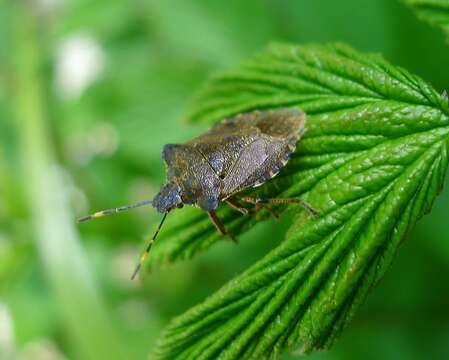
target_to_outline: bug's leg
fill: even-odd
[[[225,201],[229,206],[238,211],[244,215],[248,215],[250,212],[250,210],[245,207],[237,201],[233,199],[230,198],[226,200]]]
[[[231,234],[227,232],[224,226],[219,219],[216,214],[214,210],[212,210],[208,212],[209,217],[213,224],[220,233],[224,236],[229,238],[236,243],[238,242],[236,238]]]
[[[268,211],[274,218],[278,220],[279,219],[279,215],[270,207],[264,204],[255,204],[251,202],[251,203],[255,205],[255,207],[251,209],[249,209],[244,206],[237,201],[231,198],[226,200],[226,203],[232,207],[234,209],[240,212],[244,215],[253,214],[257,213],[259,210],[264,209]]]
[[[242,196],[241,199],[250,203],[256,204],[280,204],[278,205],[296,204],[300,205],[306,209],[312,216],[318,216],[319,212],[315,209],[307,202],[299,198],[264,198],[266,199],[260,198],[256,198],[248,196]]]
[[[279,220],[280,217],[278,213],[274,211],[271,207],[266,205],[267,204],[263,204],[259,203],[261,204],[255,204],[255,206],[254,211],[256,212],[260,210],[260,209],[264,209],[268,211],[271,216],[277,220]]]
[[[268,211],[272,217],[276,219],[277,220],[279,219],[279,215],[269,206],[265,204],[260,202],[258,203],[256,202],[256,198],[248,197],[244,196],[240,196],[239,198],[244,201],[252,204],[256,206],[254,208],[249,211],[256,214],[259,210],[264,209]]]

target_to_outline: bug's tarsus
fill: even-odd
[[[148,244],[145,250],[142,254],[140,258],[140,260],[135,269],[131,277],[131,281],[132,280],[136,277],[142,266],[148,256],[153,245],[160,231],[167,216],[168,212],[165,212],[163,216],[161,221],[156,231],[151,239]]]
[[[143,206],[150,205],[152,204],[152,200],[144,200],[138,202],[134,204],[103,210],[90,215],[85,216],[78,219],[78,223],[84,222],[103,217],[111,215],[117,213],[122,212],[139,207]]]
[[[209,217],[213,224],[216,228],[223,236],[227,237],[236,243],[238,243],[238,241],[231,233],[227,232],[224,226],[219,219],[214,210],[210,211],[208,211],[208,213]]]
[[[277,205],[277,204],[281,205],[296,204],[300,205],[308,211],[311,215],[315,217],[319,215],[319,212],[314,208],[307,202],[299,198],[258,198],[247,196],[242,196],[241,199],[257,206],[257,205],[272,204]]]

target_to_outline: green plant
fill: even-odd
[[[412,7],[420,18],[428,22],[433,25],[439,27],[449,38],[449,0],[403,0],[407,3]]]
[[[353,320],[329,352],[311,354],[310,359],[335,360],[449,358],[447,323],[449,285],[444,276],[449,272],[449,177],[445,177],[445,189],[435,202],[432,213],[417,224],[389,270],[384,274],[406,228],[411,227],[421,211],[429,207],[443,176],[445,154],[436,155],[439,143],[442,150],[447,114],[445,98],[414,77],[365,52],[378,51],[393,63],[419,75],[440,92],[449,84],[449,53],[444,41],[446,1],[417,0],[407,9],[405,0],[345,1],[224,1],[173,0],[169,1],[84,0],[76,1],[2,1],[0,9],[0,358],[147,359],[149,351],[159,358],[212,358],[279,357],[283,360],[297,358],[289,351],[298,347],[305,351],[329,346],[348,321]],[[264,212],[247,218],[223,206],[219,215],[238,236],[239,246],[223,239],[199,210],[187,207],[169,216],[148,265],[155,270],[133,281],[128,280],[144,243],[143,234],[152,232],[160,219],[152,209],[143,209],[77,226],[77,216],[154,196],[165,176],[161,150],[165,143],[180,143],[201,133],[223,117],[251,109],[298,106],[308,110],[309,132],[286,169],[252,194],[264,196],[302,196],[321,209],[321,218],[313,220],[298,207],[276,208],[282,215],[278,223]],[[275,46],[240,67],[234,66],[275,39],[301,44],[343,41],[364,54],[341,46]],[[196,98],[189,121],[183,121],[191,94],[214,70],[234,68],[211,79]],[[163,336],[161,331],[175,314],[181,314],[237,275],[242,274],[204,303],[171,323]],[[95,74],[80,89],[76,80],[90,68]],[[407,206],[400,220],[392,216],[392,206]],[[393,224],[381,222],[391,220],[399,224],[393,237],[389,237]],[[418,22],[425,16],[436,26]],[[355,310],[368,292],[367,303]],[[161,265],[172,262],[178,263],[160,270]],[[421,183],[403,183],[409,177]]]
[[[344,45],[337,44],[324,46],[273,45],[264,53],[236,69],[214,77],[197,97],[191,116],[192,121],[212,122],[231,115],[255,109],[298,106],[308,114],[308,131],[292,161],[279,177],[263,186],[257,194],[268,197],[301,196],[322,212],[318,219],[310,219],[302,210],[298,213],[284,241],[275,249],[204,302],[173,321],[160,340],[154,356],[159,359],[245,359],[276,358],[286,349],[308,352],[330,346],[350,320],[368,293],[380,280],[391,263],[398,246],[419,218],[428,211],[442,186],[448,160],[449,130],[449,108],[447,99],[418,77],[388,63],[381,56],[363,54]],[[179,217],[178,223],[156,247],[153,261],[170,261],[191,256],[215,242],[218,238],[202,213]],[[240,233],[261,219],[242,218],[225,209],[222,215],[233,232]],[[173,237],[180,228],[189,229]]]

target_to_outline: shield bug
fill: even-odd
[[[145,200],[133,205],[104,210],[78,220],[81,222],[142,206],[151,204],[157,211],[163,214],[162,220],[142,256],[132,278],[136,275],[148,255],[168,213],[175,208],[181,208],[185,205],[195,205],[207,212],[216,229],[223,235],[233,239],[220,221],[215,212],[221,202],[225,203],[244,214],[264,208],[273,213],[266,205],[296,203],[302,205],[314,215],[315,209],[299,198],[273,199],[262,199],[241,195],[242,191],[259,186],[277,175],[282,168],[286,165],[295,149],[298,141],[305,132],[305,113],[296,109],[280,109],[271,111],[256,111],[225,119],[215,125],[206,133],[183,144],[168,144],[164,146],[162,155],[167,167],[167,183],[161,186],[159,193],[151,200]],[[248,209],[241,202],[254,205],[252,209]]]

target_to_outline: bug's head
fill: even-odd
[[[155,196],[152,202],[153,207],[161,213],[166,213],[175,208],[183,208],[183,201],[181,197],[181,190],[179,186],[171,183],[169,183],[161,186],[159,193]]]

